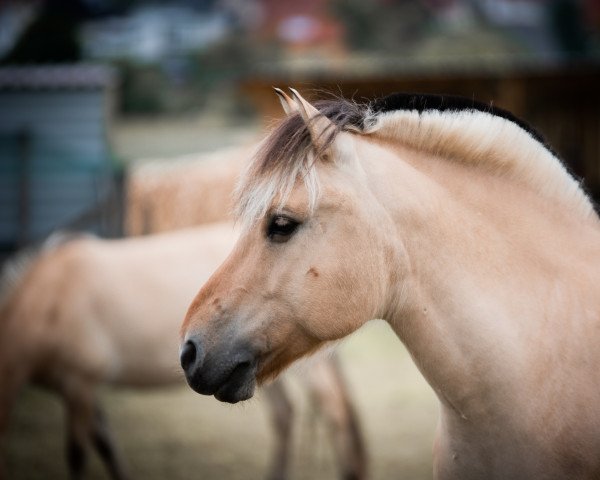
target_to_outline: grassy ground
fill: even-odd
[[[261,396],[244,404],[232,406],[219,403],[215,399],[194,394],[186,387],[169,390],[143,391],[103,389],[101,396],[118,442],[133,478],[156,479],[261,479],[266,475],[273,440],[269,422],[267,404]],[[414,366],[408,354],[387,326],[380,322],[373,322],[338,348],[363,428],[369,452],[371,479],[404,478],[414,480],[431,478],[431,446],[438,413],[435,397]],[[18,480],[66,478],[67,474],[63,452],[63,412],[58,400],[47,393],[29,388],[23,393],[12,416],[8,439],[8,478]],[[336,469],[325,426],[313,415],[306,397],[295,376],[301,375],[301,369],[288,378],[288,389],[296,407],[295,437],[292,479],[336,479]],[[93,454],[88,479],[109,478]]]

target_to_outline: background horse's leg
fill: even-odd
[[[263,389],[269,403],[271,411],[271,417],[275,433],[275,448],[272,457],[270,472],[268,478],[270,480],[284,480],[288,477],[292,439],[293,411],[293,407],[287,395],[281,380],[277,380]]]
[[[98,452],[114,480],[122,480],[126,478],[123,467],[117,454],[110,436],[103,414],[97,406],[94,396],[92,387],[88,383],[75,381],[69,384],[63,391],[67,409],[67,456],[71,479],[81,479],[87,463],[87,450],[90,440]]]
[[[107,422],[105,413],[98,404],[96,404],[95,415],[92,436],[92,440],[96,450],[102,459],[109,471],[113,479],[118,480],[124,480],[128,478],[123,467],[123,463],[117,450]]]
[[[350,399],[339,364],[335,357],[320,361],[309,370],[303,378],[307,383],[317,408],[325,417],[331,433],[334,447],[341,470],[341,478],[348,480],[364,480],[367,475],[367,455],[357,415]]]
[[[66,409],[67,432],[66,445],[66,452],[70,476],[72,480],[78,480],[83,477],[87,461],[87,448],[94,415],[93,400],[93,396],[89,390],[80,384],[75,385],[69,385],[69,388],[63,391]]]
[[[8,426],[11,411],[14,405],[17,396],[20,390],[26,381],[27,377],[26,373],[19,368],[15,368],[11,365],[3,364],[0,368],[0,480],[6,480],[8,477],[8,473],[6,470],[5,445]]]

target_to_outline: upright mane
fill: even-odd
[[[321,152],[315,152],[311,142],[309,131],[299,114],[292,114],[280,122],[261,144],[239,180],[234,197],[235,209],[234,215],[237,219],[249,223],[262,217],[275,197],[279,197],[282,204],[298,179],[303,180],[309,194],[309,200],[311,208],[315,205],[319,189],[317,176],[313,164],[315,157]],[[336,129],[330,133],[322,149],[326,149],[340,131],[354,131],[361,132],[366,112],[365,106],[341,99],[316,102],[315,106],[324,115],[332,121]]]
[[[563,203],[585,218],[595,215],[593,205],[575,178],[570,174],[540,133],[508,111],[470,99],[453,96],[397,93],[366,104],[360,104],[341,99],[316,102],[315,107],[334,124],[335,128],[324,143],[323,150],[334,141],[336,135],[342,131],[398,142],[410,148],[440,156],[500,175],[506,175],[534,189],[551,201]],[[319,185],[313,160],[322,152],[314,152],[306,124],[298,114],[293,114],[280,122],[265,140],[253,158],[241,179],[236,192],[236,217],[250,223],[264,215],[275,198],[280,198],[281,205],[297,181],[302,179],[307,189],[311,208],[315,205],[319,194]]]

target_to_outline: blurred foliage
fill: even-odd
[[[43,5],[39,14],[23,33],[12,49],[2,58],[2,63],[22,64],[72,62],[78,61],[81,57],[80,45],[77,36],[77,31],[80,20],[86,12],[79,0],[47,0]]]
[[[252,45],[244,35],[234,33],[215,45],[209,49],[198,52],[193,56],[196,64],[196,78],[202,88],[211,88],[223,82],[230,83],[236,80],[250,72],[255,61],[257,61],[259,52]]]
[[[350,49],[365,50],[377,50],[385,52],[394,52],[401,48],[418,42],[431,19],[429,12],[422,3],[411,0],[399,0],[389,1],[375,0],[371,1],[357,0],[332,0],[331,9],[333,15],[342,21],[346,30],[346,40]]]
[[[536,51],[519,29],[500,28],[483,15],[481,5],[473,0],[465,0],[463,6],[470,16],[462,23],[441,14],[440,2],[416,0],[329,0],[329,15],[343,26],[348,51],[427,58],[433,61],[451,56],[486,55],[496,58]],[[300,51],[281,44],[277,37],[265,35],[260,27],[247,27],[230,19],[229,31],[225,39],[200,50],[171,55],[151,65],[131,60],[119,60],[115,62],[121,73],[120,108],[125,113],[152,114],[162,112],[181,112],[205,107],[223,91],[230,95],[239,80],[253,75],[266,63],[275,63]],[[86,20],[124,14],[139,6],[153,4],[146,0],[41,0],[39,13],[4,59],[2,63],[54,63],[79,61],[81,56],[78,38],[78,26]],[[584,13],[582,2],[573,0],[549,0],[545,5],[547,25],[535,28],[550,30],[549,38],[553,39],[565,57],[580,57],[600,50],[600,36]],[[223,0],[181,0],[174,2],[205,12],[223,10]],[[248,109],[242,101],[230,101],[237,113],[247,115]],[[164,0],[155,4],[169,4]],[[308,55],[305,48],[300,55]]]
[[[243,35],[231,35],[211,48],[193,53],[187,56],[166,59],[158,64],[140,64],[132,61],[120,60],[116,65],[120,72],[120,111],[126,114],[152,114],[194,111],[210,106],[213,110],[217,108],[227,115],[244,118],[252,115],[254,111],[244,99],[230,98],[237,93],[237,82],[252,72],[258,62],[266,57],[270,58],[277,53],[272,49],[259,49]],[[227,97],[230,101],[224,101],[222,97]]]
[[[120,101],[119,109],[125,113],[131,113],[150,114],[157,113],[163,110],[163,103],[161,97],[161,92],[163,92],[166,83],[160,70],[157,66],[141,66],[133,64],[130,62],[122,61],[117,64],[120,74],[120,93],[119,97]]]
[[[556,0],[550,3],[549,12],[549,22],[564,53],[579,55],[588,53],[590,49],[590,35],[588,35],[584,26],[583,18],[583,14],[580,3],[569,0]]]
[[[200,96],[204,97],[205,101],[215,95],[222,94],[230,97],[238,92],[237,85],[241,79],[246,78],[256,72],[257,65],[267,61],[273,61],[281,56],[281,48],[275,43],[262,43],[241,31],[236,31],[220,42],[208,49],[197,52],[192,55],[193,73],[190,78]],[[228,102],[229,108],[228,114],[245,118],[254,114],[254,109],[248,104],[246,98],[236,98]]]
[[[493,28],[484,28],[476,25],[465,29],[436,29],[424,38],[414,49],[412,54],[421,58],[436,61],[441,58],[455,56],[459,57],[478,56],[482,59],[486,56],[499,60],[503,58],[507,59],[512,55],[520,54],[527,49],[518,39],[505,35]]]
[[[79,1],[86,4],[89,11],[95,15],[102,15],[128,12],[133,8],[141,6],[146,6],[150,4],[188,4],[197,10],[208,11],[215,8],[215,6],[221,0],[180,0],[176,1],[168,0],[81,0]]]

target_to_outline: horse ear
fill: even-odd
[[[330,120],[307,101],[294,89],[290,87],[290,90],[293,94],[298,111],[303,119],[309,131],[313,145],[315,146],[317,151],[321,150],[325,145],[330,135],[334,133],[336,129],[335,125]]]
[[[279,88],[273,87],[274,90],[278,97],[283,109],[288,116],[299,111],[297,104],[283,91]]]

